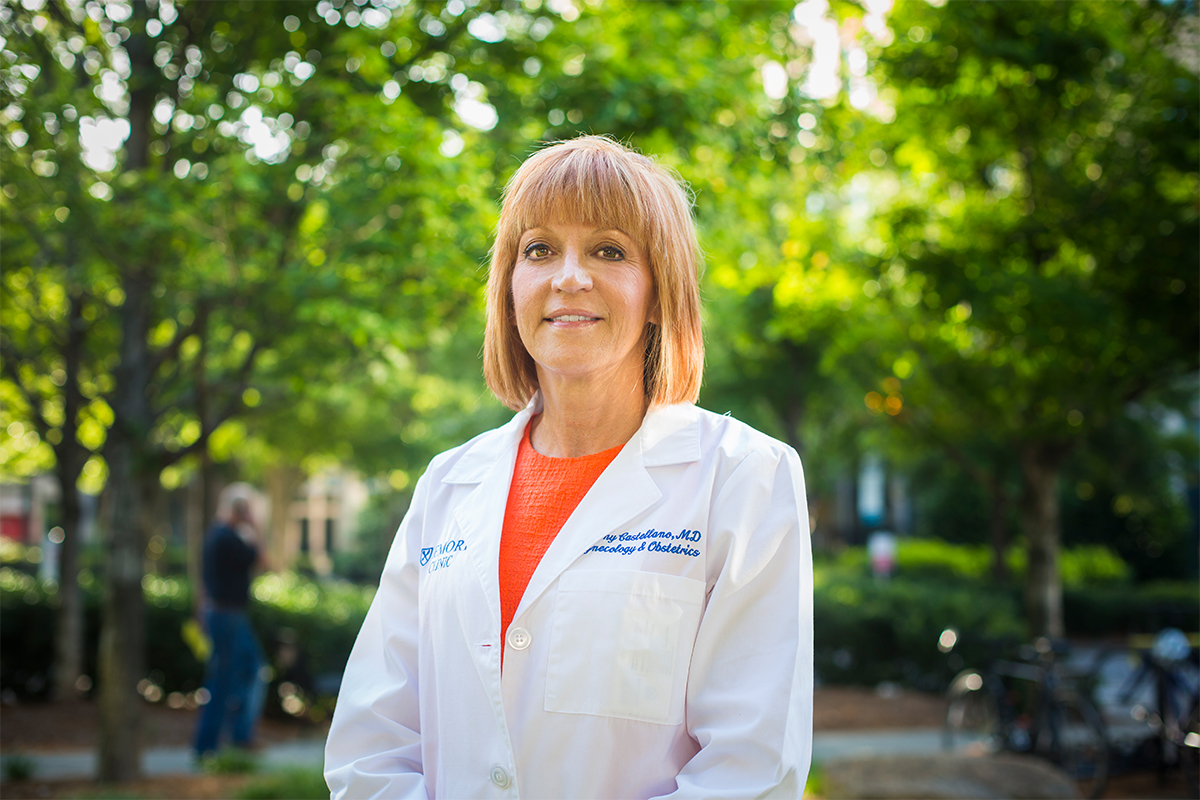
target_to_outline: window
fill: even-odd
[[[326,554],[332,555],[334,551],[334,518],[326,518],[325,523],[325,541],[324,545]]]
[[[300,551],[307,554],[310,550],[309,533],[309,518],[302,518],[300,521]]]

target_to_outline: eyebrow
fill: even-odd
[[[593,232],[597,235],[603,235],[617,233],[633,242],[637,241],[632,235],[621,229],[617,228],[606,228],[604,229],[598,229]],[[550,229],[540,226],[536,226],[526,229],[520,234],[519,241],[532,233],[546,232],[550,232]]]

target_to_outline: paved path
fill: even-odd
[[[836,732],[817,732],[814,738],[813,759],[818,762],[872,756],[926,754],[936,753],[940,746],[939,729]],[[93,751],[70,751],[66,752],[24,755],[34,763],[34,777],[44,779],[86,779],[96,777],[97,757]],[[303,740],[269,746],[260,755],[260,768],[266,770],[294,766],[319,767],[323,762],[323,740]],[[147,776],[194,773],[200,771],[193,762],[191,749],[185,747],[147,748],[143,755],[143,773]]]
[[[95,752],[84,750],[22,755],[34,764],[33,778],[46,780],[59,779],[91,779],[97,775],[97,757]],[[267,746],[258,756],[261,770],[270,770],[294,766],[319,767],[323,764],[324,740],[300,740]],[[195,773],[203,771],[194,763],[191,749],[186,747],[167,747],[163,748],[146,748],[142,761],[143,773],[146,777],[165,775]]]
[[[935,727],[905,730],[861,731],[817,731],[814,737],[813,758],[817,763],[846,759],[909,755],[925,755],[937,753],[941,748],[940,730]],[[1129,719],[1131,707],[1153,701],[1148,684],[1123,703],[1119,697],[1121,686],[1136,669],[1137,663],[1113,658],[1104,664],[1096,694],[1108,723],[1110,734],[1116,739],[1143,734],[1146,723],[1134,723]],[[96,775],[97,759],[93,751],[71,751],[46,754],[25,754],[34,763],[34,776],[43,779],[92,778]],[[262,769],[296,766],[319,767],[323,762],[323,740],[301,740],[268,746],[259,756]],[[147,748],[143,756],[143,773],[148,776],[198,772],[189,748]],[[1097,653],[1093,648],[1079,648],[1072,654],[1071,661],[1077,667],[1090,666]]]
[[[940,750],[941,743],[940,728],[921,728],[904,730],[860,731],[819,731],[814,734],[813,761],[820,763],[835,760],[878,756],[932,754]]]

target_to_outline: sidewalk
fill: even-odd
[[[939,753],[941,746],[941,732],[939,728],[917,728],[904,730],[822,731],[815,732],[813,746],[813,762],[820,763],[839,760],[885,756],[924,755]]]
[[[940,746],[939,729],[817,732],[814,737],[813,758],[818,763],[846,759],[877,756],[932,754],[938,752]],[[90,749],[42,754],[22,754],[34,764],[34,778],[45,780],[74,779],[91,779],[97,775],[97,755]],[[318,768],[323,764],[324,740],[310,739],[269,745],[259,755],[260,769],[267,770],[298,766]],[[147,777],[180,774],[195,774],[203,771],[194,764],[190,748],[181,747],[146,748],[143,754],[143,774]]]
[[[39,754],[20,754],[34,765],[33,780],[95,779],[97,773],[97,754],[90,749]],[[310,739],[274,744],[265,747],[257,756],[261,770],[269,770],[299,766],[319,769],[324,762],[324,740]],[[186,747],[145,748],[142,759],[142,771],[144,777],[184,774],[197,774],[203,772],[194,762],[192,749]]]

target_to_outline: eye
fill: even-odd
[[[623,260],[625,256],[624,252],[618,247],[611,245],[604,245],[598,249],[597,253],[605,260],[616,261]]]
[[[527,246],[523,252],[524,256],[528,259],[534,260],[544,258],[550,256],[550,250],[548,246],[542,243],[535,242]]]

